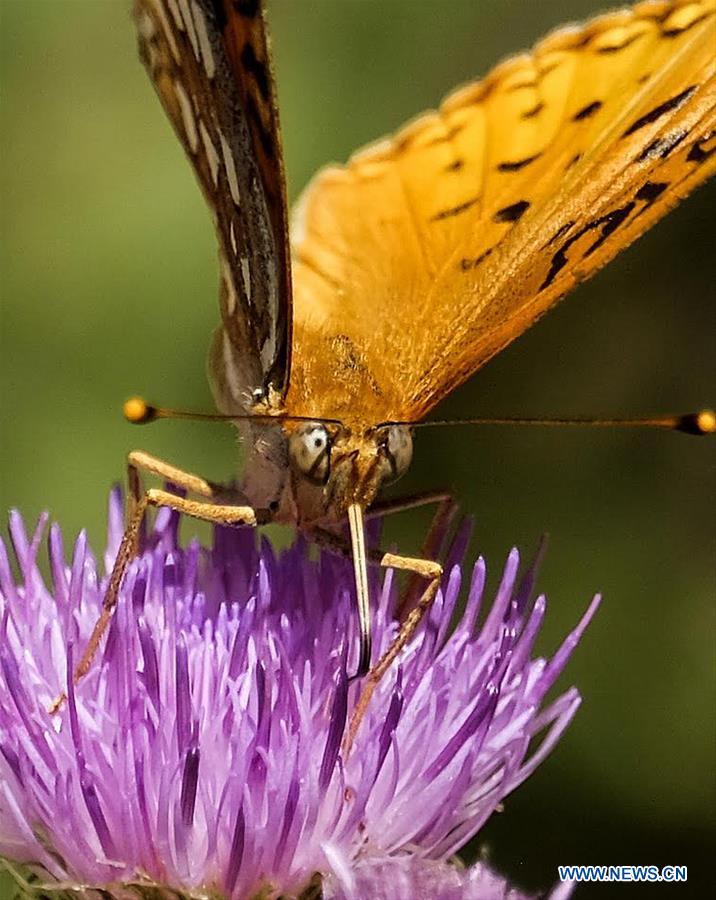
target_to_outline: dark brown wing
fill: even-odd
[[[135,16],[139,37],[140,54],[165,109],[191,161],[213,215],[220,246],[222,327],[217,335],[210,363],[218,403],[228,412],[247,408],[272,385],[274,396],[282,397],[287,387],[290,358],[291,286],[285,185],[276,97],[262,3],[252,0],[135,0]]]

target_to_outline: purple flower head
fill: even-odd
[[[178,516],[162,509],[142,553],[129,567],[104,648],[87,676],[73,690],[69,677],[96,621],[106,579],[81,533],[67,565],[58,526],[49,530],[49,585],[36,565],[47,517],[29,539],[18,514],[11,516],[10,533],[19,575],[14,579],[4,544],[0,544],[0,855],[24,864],[46,881],[92,885],[165,885],[185,895],[240,898],[297,896],[319,882],[326,898],[427,896],[455,900],[521,897],[481,864],[465,871],[445,862],[473,836],[499,804],[551,751],[580,704],[574,687],[551,702],[544,701],[596,608],[597,599],[551,659],[532,658],[532,647],[546,609],[543,597],[531,601],[533,570],[518,582],[518,554],[512,550],[492,606],[477,625],[485,577],[482,559],[473,568],[466,606],[454,630],[450,626],[463,577],[459,565],[467,537],[458,540],[441,589],[427,620],[378,687],[348,755],[340,743],[361,686],[348,680],[357,646],[350,567],[330,555],[311,562],[301,539],[277,556],[266,541],[257,549],[253,531],[216,529],[213,548],[177,544]],[[392,574],[373,573],[375,653],[386,649],[398,628],[391,614],[396,595]],[[102,569],[110,569],[122,535],[122,499],[116,490],[110,498],[108,547]],[[55,696],[67,689],[67,705],[53,717],[47,711]]]

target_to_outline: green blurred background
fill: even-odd
[[[208,409],[211,401],[204,373],[205,350],[218,315],[214,236],[192,175],[139,63],[127,3],[111,0],[0,0],[2,88],[2,446],[1,508],[19,507],[29,520],[48,508],[70,536],[86,526],[96,547],[102,546],[107,487],[123,475],[125,453],[137,445],[216,479],[231,478],[239,458],[230,428],[175,422],[139,431],[123,423],[119,404],[134,391],[169,405]],[[605,593],[603,606],[562,683],[577,682],[585,704],[555,754],[482,831],[475,846],[521,886],[541,889],[555,881],[558,862],[688,864],[689,883],[678,887],[679,896],[697,896],[712,883],[715,795],[714,444],[679,435],[624,432],[484,429],[421,433],[412,469],[400,487],[409,491],[450,484],[476,523],[474,549],[486,555],[494,581],[513,543],[530,553],[541,532],[552,536],[540,583],[551,601],[542,648],[552,650],[598,589]],[[716,183],[703,188],[446,402],[444,414],[630,414],[687,410],[715,402],[713,348],[715,320],[713,218]],[[294,198],[312,172],[437,103],[443,94],[560,23],[596,13],[599,0],[423,0],[273,0],[271,12],[290,194]],[[407,552],[416,550],[428,517],[415,513],[394,522],[388,535]],[[577,896],[587,896],[610,889],[583,885]]]

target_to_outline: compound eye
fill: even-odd
[[[289,439],[289,454],[292,465],[299,473],[313,483],[319,485],[326,484],[330,474],[330,461],[331,439],[325,427],[319,423],[307,423],[300,426],[291,435]]]
[[[383,479],[386,484],[398,479],[405,473],[412,459],[413,443],[409,427],[402,425],[392,425],[387,428],[384,440],[381,447],[388,469]]]

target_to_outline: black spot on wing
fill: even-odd
[[[631,213],[635,206],[635,202],[631,201],[624,206],[605,215],[593,223],[593,227],[597,227],[601,226],[602,230],[600,235],[597,239],[587,250],[584,255],[585,258],[589,256],[604,244],[607,238],[619,228]]]
[[[633,122],[623,134],[623,137],[629,136],[645,126],[653,123],[668,113],[677,109],[685,103],[693,94],[697,90],[697,85],[693,85],[646,113]]]
[[[477,257],[471,258],[462,258],[459,265],[461,270],[465,272],[472,270],[481,264],[492,252],[494,248],[489,248]]]
[[[640,32],[631,35],[619,45],[608,45],[597,48],[597,53],[605,55],[612,54],[619,52],[632,44],[644,35],[647,32]]]
[[[573,115],[572,120],[575,121],[581,121],[589,118],[597,112],[602,106],[602,102],[598,100],[595,100],[582,108]]]
[[[244,69],[251,74],[259,88],[259,90],[264,101],[268,102],[270,97],[270,85],[268,71],[265,63],[257,58],[253,47],[251,43],[245,43],[241,53],[240,60]]]
[[[688,134],[688,130],[678,130],[662,137],[656,138],[637,156],[636,161],[642,162],[648,159],[667,158],[674,149],[685,139]]]
[[[550,268],[539,290],[541,291],[547,288],[553,282],[557,275],[566,265],[568,261],[566,253],[571,241],[569,241],[553,255],[550,265]]]
[[[526,120],[536,117],[544,108],[545,104],[541,101],[534,106],[529,109],[522,112],[520,118]]]
[[[453,207],[442,210],[431,217],[430,221],[438,221],[458,215],[472,207],[479,200],[479,196],[477,196]]]
[[[568,221],[561,226],[544,247],[550,246],[558,240],[568,232],[573,226],[575,224],[574,221]]]
[[[707,149],[705,145],[716,137],[716,132],[712,132],[701,139],[694,142],[686,158],[690,162],[700,164],[704,162],[712,156],[716,150],[716,141],[713,146]]]
[[[652,204],[664,191],[668,187],[668,183],[646,182],[637,192],[635,196],[638,199],[647,201],[648,204]]]
[[[496,211],[493,216],[493,221],[497,223],[504,222],[514,222],[518,221],[531,204],[524,199]]]
[[[464,165],[464,160],[460,159],[456,159],[444,168],[446,172],[453,172],[458,171],[462,169]]]
[[[644,201],[645,205],[637,214],[635,218],[643,214],[664,192],[669,187],[668,183],[664,183],[647,181],[635,194],[635,199]]]
[[[519,160],[513,161],[507,161],[499,163],[497,167],[498,170],[504,172],[510,172],[517,171],[523,168],[538,159],[541,154],[539,153],[532,156]]]
[[[661,33],[664,38],[674,38],[686,32],[712,14],[708,12],[705,12],[687,24],[681,27],[662,28]]]
[[[585,258],[601,247],[608,237],[618,229],[628,217],[636,205],[636,201],[631,201],[624,206],[589,222],[573,235],[567,239],[552,257],[549,270],[541,286],[540,292],[550,286],[559,272],[566,266],[569,261],[567,254],[573,244],[591,231],[601,229],[599,236],[584,253]],[[559,231],[566,230],[564,225]],[[570,228],[574,223],[569,223]],[[554,239],[559,235],[558,231]]]

